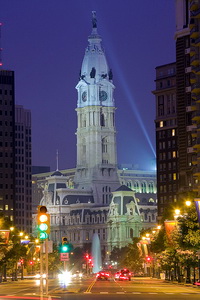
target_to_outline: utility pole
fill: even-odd
[[[43,243],[41,243],[40,246],[40,299],[43,300]]]

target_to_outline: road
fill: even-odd
[[[200,299],[200,287],[189,285],[184,285],[169,283],[162,280],[147,278],[133,278],[132,281],[115,281],[113,278],[108,281],[99,280],[98,282],[94,277],[81,280],[73,280],[64,286],[57,279],[53,280],[49,280],[49,295],[41,297],[39,293],[39,281],[33,280],[26,280],[14,282],[0,283],[0,300],[7,299],[28,299],[55,300],[80,300],[80,298],[84,300],[88,299],[91,300],[155,300],[175,300],[183,300],[190,297],[190,300]]]

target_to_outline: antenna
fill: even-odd
[[[0,67],[3,65],[2,60],[2,53],[1,40],[1,28],[2,24],[0,21]]]

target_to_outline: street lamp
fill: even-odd
[[[187,207],[190,207],[191,205],[191,201],[189,200],[188,199],[185,203]]]
[[[195,200],[194,198],[197,213],[199,226],[200,228],[200,198],[196,198]],[[198,260],[198,274],[199,272],[198,276],[198,280],[200,281],[200,249],[198,252],[197,250]]]

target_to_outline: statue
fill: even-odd
[[[97,22],[96,15],[96,11],[92,11],[92,24],[93,28],[97,28]]]
[[[110,68],[109,75],[109,80],[112,80],[113,78],[112,68],[111,70]]]

